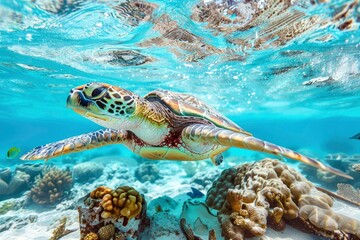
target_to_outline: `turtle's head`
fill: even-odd
[[[93,121],[102,126],[117,129],[123,127],[122,125],[126,124],[135,113],[138,96],[131,92],[121,88],[107,84],[94,82],[95,83],[89,83],[75,88],[71,90],[67,99],[67,106],[71,108],[79,114]]]

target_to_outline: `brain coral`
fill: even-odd
[[[119,187],[115,190],[102,186],[98,187],[98,188],[91,192],[90,197],[95,199],[98,198],[102,199],[100,204],[104,210],[101,215],[102,218],[118,218],[122,217],[133,218],[137,216],[141,212],[142,208],[143,199],[141,195],[132,187],[126,186]]]
[[[294,170],[279,161],[270,159],[265,159],[253,164],[247,164],[237,167],[235,178],[231,173],[229,178],[231,182],[224,181],[224,173],[220,176],[219,181],[215,181],[207,196],[207,204],[217,209],[222,205],[218,214],[218,218],[222,228],[222,233],[226,239],[244,239],[244,237],[260,236],[264,235],[268,225],[273,226],[277,230],[283,229],[286,222],[298,219],[307,223],[311,231],[327,237],[332,236],[340,232],[354,236],[360,237],[360,222],[334,212],[331,208],[333,204],[333,200],[327,195],[317,190],[314,185]],[[228,189],[227,186],[234,186]]]
[[[105,226],[104,226],[99,229],[98,234],[100,238],[100,240],[110,240],[115,234],[115,228],[113,224],[109,224]]]
[[[219,210],[220,210],[224,203],[226,198],[227,190],[235,187],[234,182],[237,172],[235,168],[231,168],[224,170],[219,177],[213,184],[212,186],[207,193],[206,200],[206,204],[212,208]]]
[[[46,167],[39,176],[36,177],[34,185],[31,189],[30,197],[35,203],[42,204],[52,204],[61,200],[65,192],[71,189],[72,185],[72,176],[70,170],[62,170],[55,167]]]

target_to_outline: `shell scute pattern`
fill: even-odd
[[[159,101],[170,109],[176,114],[180,116],[189,117],[199,117],[208,120],[217,126],[232,130],[236,132],[240,132],[248,135],[252,135],[241,128],[233,122],[224,116],[219,113],[214,109],[197,98],[193,96],[188,94],[172,92],[165,90],[156,90],[147,94],[144,98],[150,101]]]
[[[167,122],[166,115],[163,114],[155,109],[153,108],[159,108],[162,106],[150,105],[144,103],[142,107],[141,106],[141,111],[142,111],[144,116],[147,116],[147,118],[159,124],[162,124]],[[165,109],[164,107],[163,109]],[[169,112],[168,113],[169,115]]]

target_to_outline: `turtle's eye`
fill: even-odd
[[[106,88],[101,86],[102,87],[92,88],[94,89],[89,88],[91,89],[86,89],[84,92],[86,96],[92,99],[96,99],[95,100],[100,98],[105,94],[106,90]]]

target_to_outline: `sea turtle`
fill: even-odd
[[[256,138],[227,118],[195,97],[190,95],[163,90],[157,90],[149,93],[143,98],[125,89],[107,84],[95,82],[80,86],[71,90],[67,100],[67,105],[79,114],[108,129],[93,132],[73,137],[36,148],[20,158],[24,160],[48,159],[62,155],[112,144],[124,144],[133,152],[147,159],[162,159],[187,161],[211,158],[216,165],[222,160],[221,153],[231,147],[236,147],[265,152],[294,159],[321,169],[348,178],[352,178],[345,173],[324,164],[314,159],[307,157],[296,152]]]

